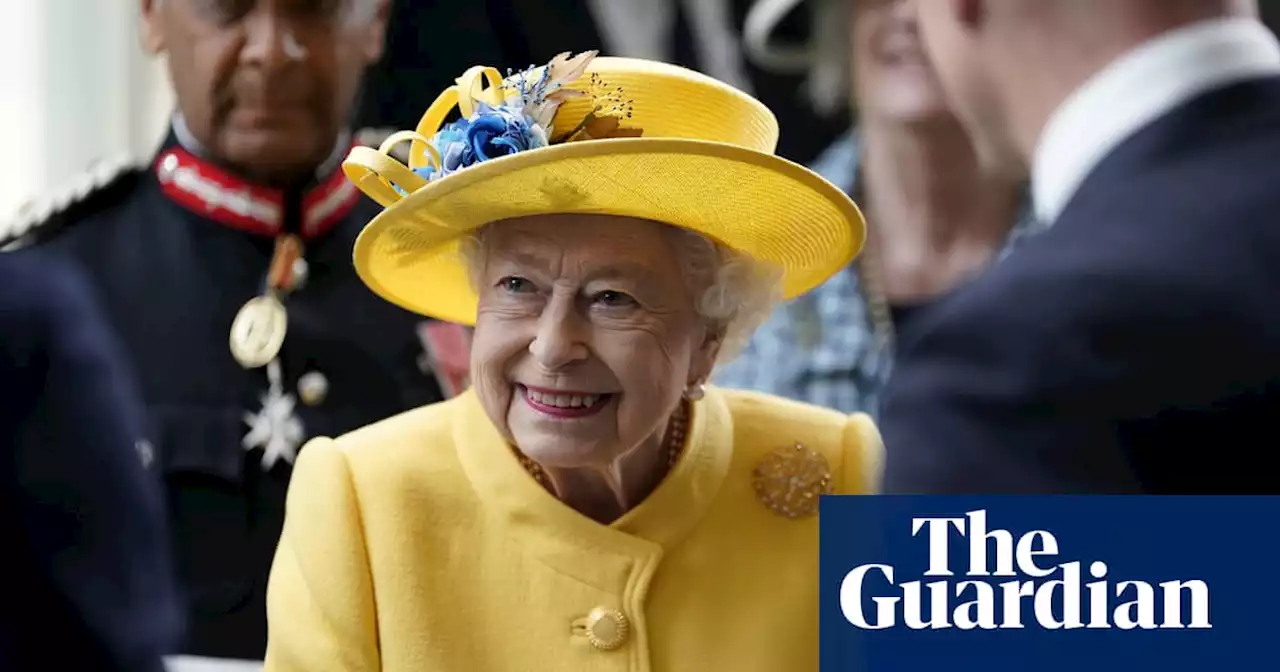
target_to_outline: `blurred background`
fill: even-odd
[[[752,0],[395,0],[386,56],[369,74],[355,124],[374,127],[412,127],[435,95],[472,64],[491,64],[502,70],[544,62],[560,51],[598,48],[605,54],[658,58],[696,67],[759,95],[776,109],[784,132],[782,152],[797,161],[807,162],[848,125],[842,111],[826,117],[812,114],[802,91],[804,73],[770,74],[743,57],[740,47],[741,27]],[[51,190],[96,162],[123,159],[146,160],[162,139],[173,102],[161,60],[144,55],[138,41],[138,0],[43,0],[39,2],[5,2],[0,29],[0,87],[5,105],[0,110],[0,142],[10,158],[0,165],[0,221],[7,219],[25,202]],[[803,5],[792,12],[777,35],[798,40],[806,38],[810,12]]]
[[[776,111],[782,130],[780,154],[807,164],[850,124],[843,104],[827,112],[816,111],[806,89],[810,74],[800,68],[761,63],[745,56],[741,47],[744,19],[756,0],[721,0],[704,3],[692,0],[395,0],[386,57],[369,75],[355,122],[362,127],[411,127],[436,93],[471,64],[488,63],[503,69],[543,62],[559,51],[598,48],[605,54],[657,57],[695,67],[750,90]],[[138,44],[138,0],[17,0],[4,3],[0,32],[0,142],[9,158],[0,163],[0,222],[10,217],[22,204],[51,190],[99,161],[147,159],[162,138],[173,102],[161,60],[145,56]],[[783,45],[805,43],[821,23],[812,3],[802,2],[785,19],[771,39]],[[1280,0],[1262,0],[1264,16],[1272,27],[1280,25]]]

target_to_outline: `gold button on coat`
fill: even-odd
[[[627,642],[629,634],[629,623],[627,618],[620,612],[602,607],[597,607],[588,614],[583,627],[583,632],[592,646],[600,650],[608,651],[617,649]]]

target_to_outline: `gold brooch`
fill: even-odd
[[[792,447],[780,449],[769,454],[753,470],[753,485],[757,498],[768,508],[779,515],[792,519],[797,519],[816,515],[818,511],[819,496],[832,493],[832,480],[829,465],[824,456],[807,448],[799,442]]]
[[[629,622],[625,615],[617,611],[598,606],[584,619],[580,619],[571,626],[574,633],[586,637],[591,645],[597,649],[604,651],[616,650],[625,644],[629,635]]]

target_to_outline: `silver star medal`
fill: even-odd
[[[257,413],[246,413],[244,418],[250,429],[241,441],[246,452],[262,448],[262,468],[269,471],[280,458],[292,465],[305,436],[302,422],[295,416],[296,400],[292,394],[285,394],[278,360],[272,360],[267,367],[270,386],[268,392],[262,396],[262,407]]]

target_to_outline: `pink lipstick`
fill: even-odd
[[[587,417],[598,413],[609,401],[613,395],[533,387],[519,385],[520,391],[526,404],[540,413],[558,419],[574,419]]]

